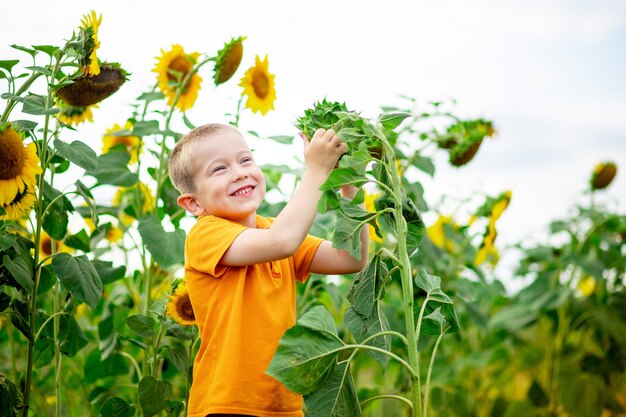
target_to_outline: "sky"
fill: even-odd
[[[160,52],[178,42],[187,50],[214,54],[232,37],[247,36],[243,61],[234,78],[239,79],[257,55],[269,57],[270,71],[276,75],[276,110],[263,117],[244,111],[240,126],[265,136],[279,134],[296,135],[293,120],[320,98],[346,102],[349,108],[375,118],[381,106],[406,104],[398,95],[415,97],[421,112],[429,101],[456,100],[455,113],[465,118],[485,117],[494,121],[498,134],[485,142],[472,162],[461,169],[448,166],[444,152],[433,153],[438,171],[434,179],[415,173],[424,186],[426,199],[445,214],[456,209],[464,199],[512,190],[512,202],[498,223],[498,245],[545,241],[549,221],[566,216],[577,203],[586,203],[590,197],[584,193],[595,164],[611,159],[619,166],[615,182],[595,199],[624,214],[626,192],[626,0],[585,1],[562,0],[496,1],[477,0],[403,1],[250,1],[212,2],[191,0],[176,2],[133,0],[86,1],[70,0],[59,2],[21,0],[3,3],[0,19],[0,60],[26,57],[7,45],[61,44],[91,8],[102,14],[99,58],[119,62],[132,74],[129,82],[95,111],[93,125],[81,125],[77,137],[99,149],[103,132],[115,123],[122,123],[131,114],[130,102],[153,85],[156,77],[151,71]],[[223,115],[234,110],[241,90],[235,80],[216,88],[211,84],[212,70],[209,66],[199,74],[205,79],[198,100],[187,116],[196,125],[212,121],[228,121]],[[276,148],[258,149],[260,163],[276,163]],[[302,152],[298,145],[280,148],[282,162]],[[498,266],[501,275],[510,274],[517,258],[513,255]]]

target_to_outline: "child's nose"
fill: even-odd
[[[236,169],[233,174],[234,176],[234,181],[238,181],[242,179],[244,179],[248,177],[248,172],[243,169],[239,167],[239,168]]]

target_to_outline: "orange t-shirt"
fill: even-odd
[[[248,227],[214,216],[204,216],[199,219],[189,232],[185,246],[185,275],[191,301],[200,332],[201,344],[194,362],[193,379],[189,401],[188,417],[203,417],[212,413],[227,413],[260,416],[302,417],[302,398],[265,372],[285,331],[296,322],[295,300],[295,280],[304,282],[309,274],[309,266],[322,239],[308,235],[298,250],[291,256],[283,260],[239,267],[231,267],[218,264],[223,255],[238,235]],[[269,228],[271,221],[257,215],[256,228]]]

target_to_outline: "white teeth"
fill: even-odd
[[[247,193],[251,191],[252,189],[252,187],[247,187],[243,189],[238,191],[235,193],[233,194],[236,196],[242,195]]]

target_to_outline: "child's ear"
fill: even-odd
[[[180,207],[189,212],[197,216],[204,214],[204,209],[199,203],[194,195],[189,193],[181,194],[177,199],[177,203]]]

